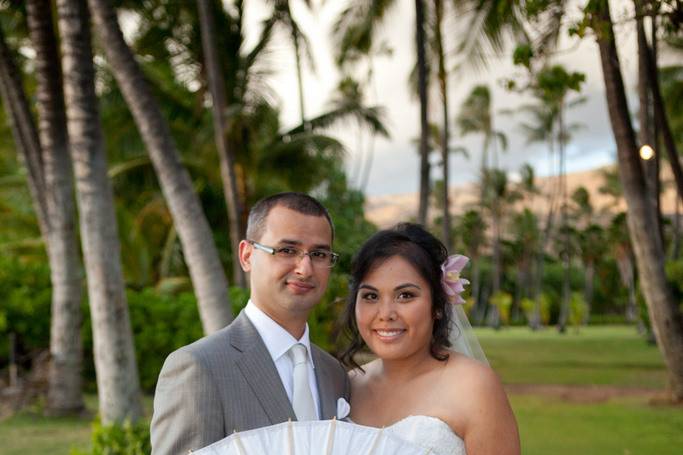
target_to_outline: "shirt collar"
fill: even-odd
[[[294,344],[300,343],[306,346],[309,358],[310,364],[314,367],[312,355],[308,324],[306,324],[304,333],[299,340],[295,338],[286,330],[271,318],[249,299],[244,311],[254,326],[261,337],[273,361],[275,362],[289,351]]]

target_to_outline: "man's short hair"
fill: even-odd
[[[334,240],[334,226],[327,210],[318,200],[304,193],[296,192],[283,192],[266,197],[260,200],[251,208],[248,219],[246,234],[248,239],[258,241],[264,233],[267,216],[274,207],[281,206],[295,211],[305,215],[318,216],[324,216],[330,225],[331,233],[331,239]]]

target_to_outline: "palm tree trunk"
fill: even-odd
[[[301,60],[300,38],[295,30],[294,26],[292,26],[292,37],[294,44],[296,68],[297,72],[297,79],[298,91],[299,103],[301,119],[301,124],[305,126],[305,105],[303,83],[303,76]],[[291,12],[290,15],[291,18]]]
[[[497,205],[501,201],[495,201],[492,212],[492,225],[494,238],[493,239],[493,265],[492,288],[492,293],[494,294],[500,291],[502,278],[501,249],[501,239],[500,226],[501,220],[499,214]]]
[[[0,29],[0,91],[8,118],[11,122],[14,139],[21,159],[27,170],[27,177],[29,189],[41,234],[45,240],[49,235],[48,215],[42,153],[36,128],[23,87],[21,79],[21,73],[14,62],[12,54],[5,41],[2,29]]]
[[[536,266],[533,295],[534,303],[534,308],[532,318],[530,322],[530,326],[533,331],[538,330],[541,325],[541,309],[542,281],[544,270],[544,250],[542,247],[535,258],[536,260]]]
[[[555,188],[551,188],[549,197],[548,210],[541,236],[540,244],[535,258],[536,266],[533,295],[534,303],[534,309],[533,318],[530,324],[532,330],[536,330],[540,328],[541,324],[541,298],[543,283],[545,253],[551,234],[554,225],[556,196],[556,192]],[[548,144],[549,148],[550,166],[551,173],[554,168],[554,140],[551,133],[551,137]]]
[[[669,388],[672,399],[678,401],[683,400],[683,319],[664,272],[663,247],[659,237],[651,227],[656,214],[645,191],[645,183],[630,118],[612,26],[609,4],[606,0],[598,1],[599,10],[593,25],[597,36],[606,91],[608,110],[617,147],[620,176],[629,212],[628,225],[637,263],[640,282],[657,342],[665,360],[669,375]]]
[[[246,287],[245,277],[238,260],[239,243],[244,234],[241,224],[241,217],[242,205],[237,190],[234,166],[234,152],[231,148],[226,134],[225,103],[226,98],[225,87],[215,42],[215,31],[212,4],[211,0],[198,0],[204,58],[207,71],[212,100],[214,132],[219,158],[221,175],[225,199],[229,218],[230,240],[232,250],[233,282],[240,287]]]
[[[142,414],[139,380],[120,259],[120,251],[112,190],[108,177],[103,136],[98,110],[98,102],[95,91],[95,78],[88,12],[85,0],[57,0],[57,7],[62,46],[65,97],[68,129],[75,174],[81,229],[81,236],[86,268],[92,323],[95,365],[97,377],[100,415],[104,424],[118,423],[126,419],[136,421]]]
[[[424,7],[423,0],[415,0],[416,20],[416,33],[418,77],[418,87],[420,103],[420,125],[421,129],[419,150],[420,154],[420,186],[418,215],[417,222],[426,226],[428,219],[428,209],[430,188],[429,139],[428,108],[427,83],[427,73],[425,47],[424,14]]]
[[[448,101],[448,77],[445,65],[445,56],[443,46],[442,26],[443,16],[443,0],[434,0],[435,11],[436,15],[436,39],[438,55],[438,73],[439,87],[441,95],[443,115],[441,133],[441,148],[443,172],[443,183],[442,204],[443,208],[442,221],[442,239],[445,245],[449,250],[452,248],[451,229],[451,222],[449,198],[449,126]]]
[[[559,143],[560,167],[561,217],[562,236],[563,250],[562,255],[563,275],[562,298],[558,323],[558,332],[565,333],[569,315],[571,291],[570,282],[570,244],[567,213],[568,207],[567,193],[568,193],[566,177],[566,149],[564,141],[565,134],[564,130],[563,113],[563,108],[560,104],[558,115]]]
[[[675,207],[673,237],[673,243],[671,256],[673,260],[677,260],[679,258],[681,241],[681,215],[680,210],[681,204],[681,200],[677,199]]]
[[[683,198],[683,170],[673,134],[670,127],[659,85],[658,68],[652,52],[647,45],[644,54],[644,61],[647,66],[648,73],[652,94],[654,109],[655,119],[664,141],[665,146],[678,192],[679,198]]]
[[[592,305],[594,293],[595,269],[595,264],[593,260],[589,260],[585,265],[585,273],[584,277],[585,281],[584,286],[584,297],[586,302],[587,308],[586,314],[584,318],[583,324],[587,324],[589,320],[592,309]]]
[[[646,144],[656,148],[653,117],[653,104],[651,94],[652,81],[650,79],[648,64],[648,56],[650,49],[645,33],[642,15],[638,14],[636,20],[638,51],[638,68],[639,120],[639,139],[641,146]],[[657,212],[657,231],[663,240],[663,234],[660,201],[659,168],[659,159],[652,159],[642,161],[648,189],[648,194]],[[658,150],[655,157],[658,158],[659,152]]]
[[[496,194],[496,198],[493,202],[492,213],[493,245],[492,259],[493,263],[492,284],[492,289],[491,296],[496,297],[501,288],[502,274],[501,247],[501,240],[500,227],[501,219],[498,206],[501,202]],[[498,330],[501,328],[501,322],[500,313],[498,305],[489,305],[491,313],[490,318],[491,326]]]
[[[474,309],[478,309],[480,305],[479,303],[480,283],[480,262],[479,257],[472,256],[472,283],[471,294],[474,300]]]
[[[50,363],[48,381],[47,413],[54,415],[76,414],[84,409],[82,393],[82,345],[80,333],[82,320],[81,309],[81,266],[76,236],[72,165],[70,157],[60,61],[53,21],[51,4],[38,0],[28,0],[27,9],[29,30],[36,54],[35,61],[37,84],[37,108],[39,116],[39,131],[43,158],[49,226],[49,236],[47,246],[51,275],[52,297],[50,341]]]
[[[626,321],[631,322],[635,322],[637,318],[637,312],[636,289],[635,277],[634,268],[632,260],[629,260],[627,270],[627,278],[628,300],[625,315]]]
[[[205,333],[211,333],[231,323],[232,317],[227,288],[227,282],[209,226],[191,182],[189,175],[181,163],[178,151],[156,101],[142,72],[124,38],[118,23],[116,12],[108,0],[89,0],[99,37],[118,84],[135,120],[156,171],[162,191],[169,206],[183,249],[184,255],[198,299],[199,311]]]
[[[369,182],[369,178],[373,163],[375,151],[375,134],[371,132],[369,134],[369,143],[365,154],[364,165],[362,165],[362,178],[360,170],[359,171],[360,183],[359,188],[361,192],[365,192]],[[372,90],[372,95],[375,102],[377,101],[378,95],[374,67],[374,59],[372,53],[367,56],[369,69],[368,72],[367,84]],[[362,153],[359,157],[359,161],[362,157]]]

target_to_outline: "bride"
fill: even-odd
[[[343,355],[343,360],[355,369],[351,371],[351,420],[357,424],[385,428],[399,437],[429,448],[438,455],[520,454],[520,445],[516,421],[500,381],[488,365],[452,350],[452,340],[465,335],[461,329],[452,330],[453,306],[461,301],[462,283],[457,272],[466,258],[460,257],[460,267],[450,267],[446,248],[433,236],[418,225],[403,222],[392,229],[378,232],[363,244],[352,265],[351,291],[346,312],[346,327],[351,337],[351,344]],[[365,344],[378,358],[360,367],[354,360],[354,356]]]

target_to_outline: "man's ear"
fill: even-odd
[[[242,240],[239,245],[239,258],[241,267],[244,272],[251,272],[251,264],[250,262],[253,251],[253,245],[246,241],[247,240]]]

